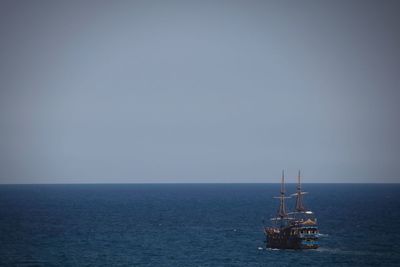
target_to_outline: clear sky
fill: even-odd
[[[191,182],[278,182],[282,168],[286,170],[289,181],[294,181],[298,168],[302,169],[305,182],[400,182],[400,1],[138,1],[1,1],[0,8],[0,183]]]

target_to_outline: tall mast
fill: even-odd
[[[282,170],[281,186],[280,197],[280,204],[279,208],[278,215],[281,219],[285,218],[287,216],[285,204],[285,193],[284,176],[284,171]]]
[[[304,194],[305,193],[301,191],[300,173],[300,169],[298,172],[298,180],[296,196],[296,205],[295,210],[299,212],[305,211],[305,209],[303,205],[303,199],[302,194]]]

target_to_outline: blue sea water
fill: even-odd
[[[271,198],[279,192],[279,184],[104,184],[96,185],[0,185],[0,266],[7,266],[400,266],[400,185],[390,184],[304,184],[304,189],[309,192],[305,199],[305,204],[317,214],[321,234],[320,249],[310,251],[272,250],[265,249],[262,220],[272,217],[276,211],[278,202]],[[294,185],[288,184],[288,191],[294,191]],[[294,206],[293,200],[288,199],[288,207]]]

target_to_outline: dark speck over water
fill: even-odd
[[[111,184],[103,185],[0,185],[0,266],[303,266],[398,266],[400,259],[400,185],[368,184],[304,184],[304,189],[310,193],[304,201],[317,215],[321,236],[319,249],[310,251],[270,250],[265,249],[262,219],[267,220],[275,214],[277,203],[272,198],[279,190],[279,184]],[[294,185],[289,184],[287,190],[295,192]],[[289,199],[289,208],[295,204]]]

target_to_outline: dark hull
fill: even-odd
[[[266,244],[267,248],[286,249],[316,249],[319,247],[318,238],[318,231],[316,225],[311,227],[299,226],[290,226],[282,228],[265,228],[266,240]]]
[[[309,242],[311,241],[306,241],[301,238],[295,237],[290,238],[286,238],[282,237],[283,238],[277,238],[269,237],[267,236],[266,244],[267,248],[286,249],[317,249],[319,244],[315,241]]]

